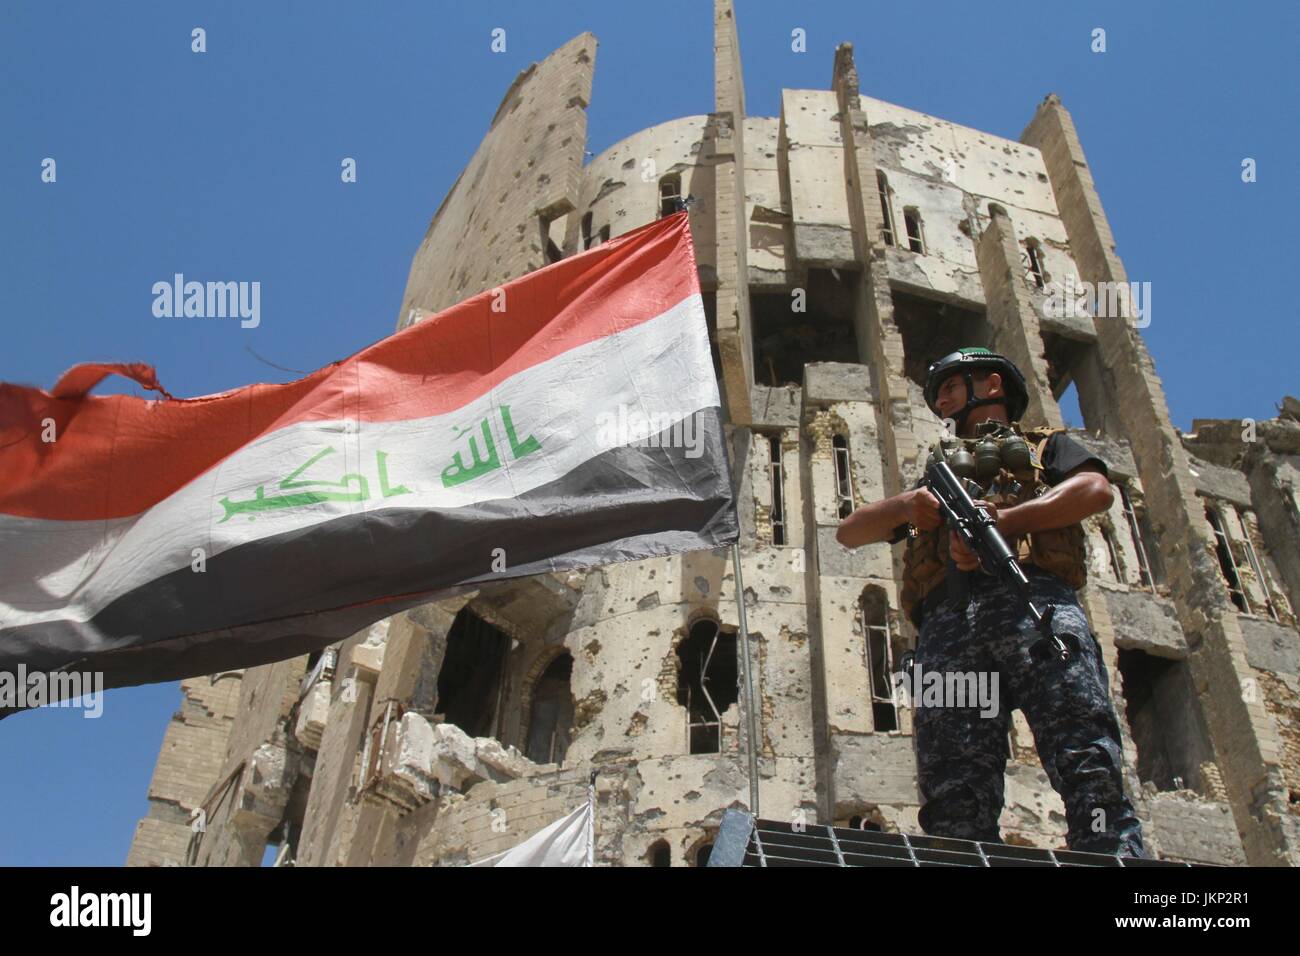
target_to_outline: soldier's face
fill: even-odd
[[[937,395],[936,404],[941,418],[950,418],[965,405],[967,398],[964,377],[958,373],[950,376],[941,384]]]
[[[963,408],[967,400],[967,390],[964,375],[955,372],[941,384],[937,395],[936,404],[941,418],[950,418]],[[996,372],[982,380],[975,379],[975,398],[983,398],[1003,395],[1000,388],[1001,378]]]

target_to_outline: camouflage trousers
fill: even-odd
[[[1145,857],[1138,818],[1123,789],[1120,731],[1109,694],[1106,670],[1098,643],[1070,586],[1057,576],[1028,568],[1035,606],[1055,605],[1054,632],[1076,634],[1068,663],[1030,653],[1040,636],[1026,608],[1008,587],[981,573],[971,574],[970,603],[961,609],[946,601],[924,616],[912,674],[981,674],[996,693],[996,708],[955,699],[914,699],[914,733],[921,800],[920,823],[926,834],[1001,843],[998,822],[1004,801],[1004,780],[1012,709],[1021,709],[1030,725],[1042,766],[1065,804],[1070,849]]]

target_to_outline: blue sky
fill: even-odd
[[[313,370],[392,331],[412,256],[437,205],[471,155],[517,72],[585,29],[599,38],[588,148],[596,154],[639,128],[712,109],[711,2],[593,2],[171,3],[6,2],[0,13],[0,380],[50,387],[65,368],[86,360],[149,361],[173,395],[190,396],[290,377],[249,354],[290,369]],[[781,88],[828,88],[835,44],[854,42],[863,93],[1015,139],[1046,92],[1059,92],[1074,118],[1131,279],[1153,283],[1153,322],[1144,332],[1176,425],[1189,430],[1193,417],[1271,417],[1282,394],[1299,391],[1297,315],[1286,291],[1295,253],[1297,88],[1293,46],[1300,20],[1295,5],[1178,3],[737,2],[748,108],[752,115],[777,116]],[[31,711],[0,722],[0,759],[8,784],[0,794],[0,864],[117,865],[124,862],[168,718],[179,705],[177,684],[109,691],[100,720],[61,710]],[[179,272],[198,278],[261,282],[261,325],[154,318],[151,286]],[[807,32],[807,53],[792,53],[789,33],[798,26]],[[342,158],[357,160],[358,182],[340,183]],[[206,28],[208,52],[191,53],[191,29]],[[57,183],[40,182],[41,161],[57,161]],[[1240,181],[1244,157],[1256,159],[1258,182]],[[506,29],[506,52],[490,52],[491,30]],[[1095,27],[1106,29],[1106,53],[1089,49]]]

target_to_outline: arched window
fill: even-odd
[[[550,663],[534,685],[530,707],[526,756],[536,764],[561,763],[569,743],[574,713],[570,682],[573,658],[566,652],[559,655]]]
[[[892,637],[889,625],[887,596],[883,589],[873,585],[864,589],[860,601],[864,633],[865,653],[873,712],[873,726],[876,731],[889,731],[899,729],[892,683]]]
[[[890,191],[886,175],[881,171],[877,171],[878,190],[881,206],[883,226],[883,237],[886,244],[891,246],[895,245],[895,228],[890,197]]]
[[[846,437],[837,433],[833,438],[832,443],[836,483],[837,509],[839,518],[843,519],[851,515],[854,509],[854,502],[850,474],[850,466],[848,446]]]
[[[1120,493],[1123,510],[1128,524],[1137,556],[1141,581],[1144,587],[1154,588],[1154,580],[1151,567],[1147,555],[1140,523],[1133,506],[1125,484],[1121,482],[1117,486]]]
[[[1250,614],[1250,607],[1241,584],[1238,570],[1221,516],[1215,507],[1207,505],[1205,510],[1207,518],[1214,532],[1217,554],[1223,575],[1228,588],[1230,598],[1240,611]]]
[[[675,214],[681,209],[681,176],[677,174],[670,174],[661,178],[659,182],[660,212],[660,218]]]
[[[786,545],[783,487],[784,473],[780,434],[765,436],[769,445],[769,471],[771,494],[771,504],[770,511],[773,545]]]
[[[465,607],[458,614],[448,634],[447,647],[437,681],[438,709],[447,723],[454,724],[471,737],[496,737],[500,731],[500,702],[506,663],[512,644],[510,637]]]
[[[1025,240],[1027,263],[1027,271],[1037,288],[1044,289],[1046,282],[1046,275],[1043,263],[1042,249],[1037,239],[1030,238]]]
[[[1280,622],[1280,618],[1270,594],[1269,581],[1255,551],[1251,538],[1251,533],[1245,512],[1240,508],[1235,509],[1242,529],[1243,537],[1242,542],[1244,553],[1255,576],[1266,604],[1266,608],[1272,620]]]
[[[671,867],[671,854],[669,844],[664,840],[659,840],[651,846],[647,854],[649,865],[653,867]]]
[[[925,254],[925,248],[922,219],[917,207],[905,207],[904,217],[908,244],[910,251],[920,254]]]
[[[722,728],[721,714],[739,699],[736,633],[722,631],[718,621],[710,617],[702,617],[691,626],[687,637],[679,643],[677,650],[679,662],[677,702],[686,709],[690,753],[721,753]]]

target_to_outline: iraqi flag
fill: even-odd
[[[317,650],[403,608],[508,578],[725,546],[739,535],[720,409],[687,214],[673,215],[432,315],[348,358],[291,383],[258,384],[192,400],[87,394],[106,374],[121,373],[165,394],[147,365],[81,365],[66,373],[52,391],[0,383],[0,673],[64,670],[103,672],[105,688],[153,682],[261,664]]]

